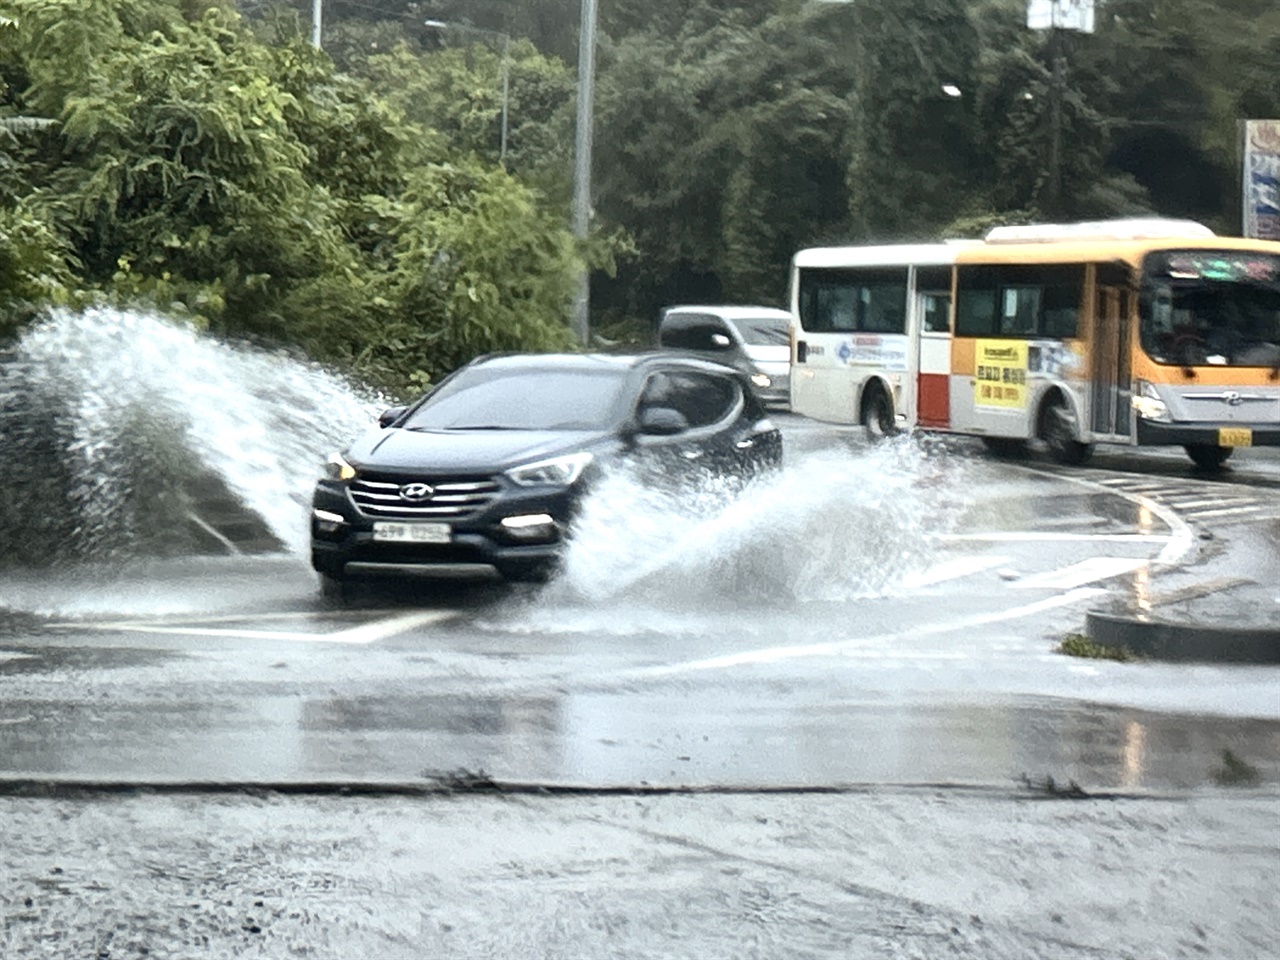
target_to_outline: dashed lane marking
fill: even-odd
[[[209,622],[199,620],[180,623],[151,623],[108,621],[104,622],[51,624],[56,629],[90,630],[234,639],[253,639],[285,642],[324,643],[355,645],[366,645],[420,627],[452,618],[457,615],[455,611],[418,611],[379,619],[343,630],[328,632],[311,632],[192,626],[192,622]],[[240,620],[249,619],[241,615]]]

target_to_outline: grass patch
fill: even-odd
[[[1099,644],[1081,633],[1073,633],[1067,635],[1058,646],[1058,652],[1079,658],[1108,660],[1120,662],[1133,662],[1140,658],[1126,647]]]

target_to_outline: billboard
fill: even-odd
[[[1027,9],[1027,26],[1031,29],[1061,29],[1093,34],[1095,18],[1094,0],[1028,0]]]
[[[1247,237],[1280,241],[1280,120],[1242,120],[1243,160],[1242,180],[1243,222],[1242,234]]]

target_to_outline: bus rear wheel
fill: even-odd
[[[1079,465],[1085,463],[1093,453],[1093,445],[1080,442],[1075,437],[1076,419],[1065,400],[1059,398],[1048,402],[1042,410],[1040,421],[1039,437],[1045,443],[1050,457],[1054,462],[1064,465]]]
[[[1218,470],[1234,452],[1234,447],[1224,447],[1213,444],[1187,444],[1184,448],[1187,454],[1197,467],[1207,470]]]
[[[873,442],[878,441],[895,433],[896,429],[892,405],[883,388],[877,385],[869,388],[862,406],[861,421],[868,439]]]

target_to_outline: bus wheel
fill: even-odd
[[[1066,402],[1060,398],[1049,401],[1041,410],[1039,437],[1046,444],[1050,457],[1054,462],[1065,465],[1078,465],[1087,461],[1093,452],[1093,445],[1082,443],[1075,439],[1075,418]]]
[[[1197,467],[1207,470],[1218,470],[1234,452],[1234,447],[1224,447],[1212,444],[1187,444],[1184,448],[1187,454]]]
[[[868,439],[874,442],[896,433],[892,404],[881,386],[871,386],[863,402],[861,421]]]

